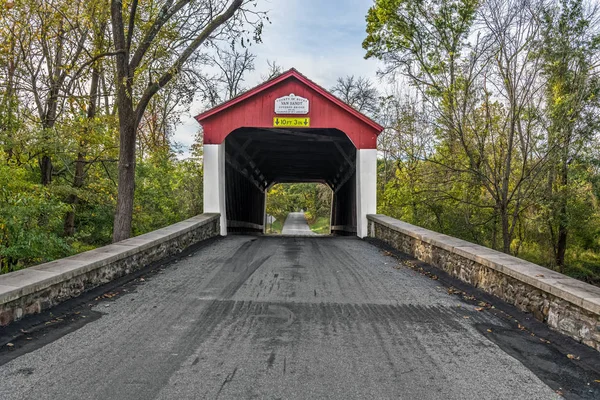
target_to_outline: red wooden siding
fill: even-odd
[[[287,116],[275,114],[274,109],[275,99],[292,94],[309,99],[310,104],[309,115],[287,115],[291,117],[310,117],[310,129],[333,128],[343,131],[358,149],[375,149],[377,144],[377,137],[383,128],[362,114],[353,109],[293,69],[268,82],[267,82],[232,100],[199,115],[195,118],[203,127],[204,144],[221,144],[230,133],[239,128],[273,128],[273,118]]]

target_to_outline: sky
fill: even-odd
[[[262,43],[251,47],[252,52],[256,55],[256,70],[247,75],[245,86],[250,88],[262,82],[260,76],[267,72],[267,60],[275,61],[286,70],[293,67],[313,81],[327,89],[335,85],[336,78],[348,75],[364,76],[376,83],[376,74],[379,64],[376,60],[365,60],[362,42],[366,35],[365,30],[366,26],[365,17],[369,8],[373,4],[373,0],[258,0],[267,11],[272,24],[265,24],[262,37]],[[200,103],[193,103],[189,114],[183,116],[181,125],[177,128],[173,140],[180,145],[185,157],[187,148],[194,142],[194,136],[199,126],[192,116],[198,114],[201,109]]]

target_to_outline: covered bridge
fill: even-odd
[[[320,182],[326,184],[333,190],[332,215],[332,233],[357,235],[362,238],[367,235],[367,214],[376,213],[377,139],[383,127],[345,103],[295,70],[292,69],[228,101],[195,117],[203,127],[204,150],[204,213],[221,213],[221,234],[242,231],[263,231],[265,226],[266,191],[274,184],[297,182]]]

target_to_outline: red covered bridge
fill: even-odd
[[[319,182],[327,184],[333,190],[332,231],[338,234],[356,234],[361,237],[368,235],[366,215],[376,213],[376,173],[377,137],[383,128],[292,68],[279,76],[258,86],[235,98],[197,116],[197,121],[203,126],[204,148],[204,211],[220,213],[222,234],[237,231],[264,231],[266,192],[272,184],[294,182]]]

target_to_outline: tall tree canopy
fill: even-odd
[[[380,76],[390,81],[408,83],[405,92],[385,99],[381,115],[387,128],[380,140],[385,156],[380,163],[380,211],[448,233],[572,273],[600,279],[600,270],[597,266],[599,209],[597,205],[598,105],[598,4],[581,0],[441,0],[376,0],[367,15],[367,36],[363,43],[367,58],[377,58],[385,63]]]

